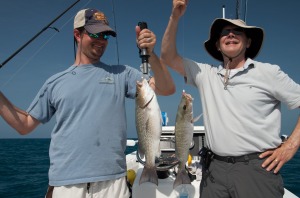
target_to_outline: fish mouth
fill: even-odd
[[[194,100],[192,96],[189,94],[185,92],[183,92],[183,95],[187,101],[192,102]]]
[[[136,97],[139,102],[138,101],[139,105],[138,106],[143,109],[147,107],[151,102],[154,97],[155,94],[151,87],[148,84],[147,80],[143,77],[142,76],[141,80],[137,81],[136,84]]]
[[[137,91],[137,95],[139,91],[145,83],[147,83],[146,79],[142,77],[140,80],[136,81]]]
[[[138,81],[136,82],[139,87],[140,87],[144,84],[147,83],[147,80],[143,77],[142,76],[140,80],[136,80]]]
[[[137,81],[136,84],[139,88],[142,87],[143,83],[141,81]]]
[[[185,110],[187,110],[191,106],[194,99],[193,98],[191,95],[185,92],[183,92],[183,96],[185,100],[185,102],[183,108]]]

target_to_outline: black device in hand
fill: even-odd
[[[141,30],[149,28],[147,26],[147,23],[145,22],[138,22],[138,26],[139,26]]]
[[[142,60],[141,71],[142,69],[143,74],[148,74],[149,72],[149,66],[148,62],[149,55],[147,54],[147,50],[144,48],[139,50],[140,57]],[[146,22],[138,22],[138,26],[139,26],[141,30],[149,28],[148,27]]]

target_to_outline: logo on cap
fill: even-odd
[[[104,21],[105,24],[109,25],[108,21],[107,21],[106,17],[103,13],[99,12],[97,12],[93,14],[94,19],[100,21]]]

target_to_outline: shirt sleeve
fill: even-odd
[[[277,99],[287,105],[289,109],[294,109],[300,107],[300,85],[298,84],[294,81],[285,73],[281,70],[279,66],[275,66],[273,70],[273,74],[274,86],[275,93],[274,94]]]
[[[49,90],[47,83],[45,83],[39,91],[30,105],[27,110],[28,114],[29,114],[33,117],[38,120],[43,124],[47,122],[51,119],[55,112],[55,110],[53,106],[51,105],[49,95],[50,95]]]
[[[191,85],[196,86],[195,80],[198,73],[201,71],[200,68],[196,62],[189,59],[184,58],[183,60],[185,71],[186,72],[185,81],[186,83]]]
[[[128,67],[127,68],[127,88],[126,97],[134,99],[136,96],[136,82],[141,80],[143,76],[142,72],[141,72],[134,68]],[[147,80],[151,77],[147,76],[146,77]]]

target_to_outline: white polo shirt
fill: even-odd
[[[300,106],[300,85],[296,83],[276,65],[258,62],[248,58],[243,68],[238,69],[238,72],[230,76],[227,90],[224,89],[224,80],[225,70],[222,66],[216,67],[206,64],[198,63],[188,59],[184,59],[185,71],[186,71],[187,83],[196,86],[200,94],[204,118],[204,124],[206,128],[206,139],[208,147],[214,152],[219,155],[226,156],[236,156],[256,152],[261,152],[267,149],[276,148],[281,142],[280,136],[281,126],[281,102],[285,103],[290,109],[294,109]]]

